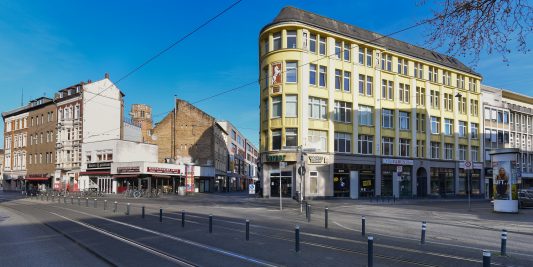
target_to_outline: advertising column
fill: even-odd
[[[517,172],[516,170],[517,166],[516,162],[518,153],[519,153],[518,149],[501,149],[490,152],[493,171],[493,177],[494,207],[494,211],[499,212],[515,213],[518,212],[517,185]]]

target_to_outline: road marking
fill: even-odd
[[[63,207],[53,206],[55,207],[90,216],[117,224],[125,226],[131,228],[153,234],[180,242],[190,245],[202,248],[213,252],[247,261],[258,265],[275,267],[278,265],[264,261],[236,253],[219,248],[207,245],[193,241],[181,238],[171,235],[148,229],[127,223],[118,221],[111,219],[92,214],[87,213]]]

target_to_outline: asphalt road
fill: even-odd
[[[533,210],[528,210],[516,215],[490,213],[490,202],[475,201],[470,212],[464,209],[464,201],[424,201],[394,205],[374,204],[358,201],[312,201],[311,222],[307,221],[296,202],[285,198],[285,208],[280,213],[278,199],[258,199],[238,194],[219,195],[203,194],[190,197],[177,197],[154,199],[128,199],[107,197],[98,200],[94,208],[94,198],[86,199],[65,199],[22,199],[17,195],[0,194],[0,210],[12,220],[9,226],[0,221],[0,234],[12,235],[11,239],[0,239],[0,246],[5,246],[22,235],[34,249],[18,249],[14,246],[9,250],[0,250],[2,259],[23,250],[28,259],[44,257],[48,259],[42,265],[58,265],[76,260],[93,265],[139,266],[154,263],[158,265],[211,266],[367,266],[367,236],[374,236],[374,266],[481,266],[481,249],[491,249],[493,266],[531,266],[533,262],[533,233],[532,228]],[[54,245],[41,245],[31,232],[23,234],[24,228],[45,229],[59,239],[51,241]],[[499,256],[499,234],[502,227],[509,230],[507,257]],[[420,227],[422,219],[428,222],[426,244],[420,244]],[[300,252],[295,251],[294,229],[297,224],[301,228]],[[245,219],[250,219],[250,241],[245,241]],[[366,236],[361,236],[361,217],[366,216]],[[324,209],[327,205],[329,211],[328,229],[324,228]],[[15,262],[11,266],[39,265],[32,262]],[[213,215],[213,231],[209,234],[209,214]],[[185,210],[185,228],[181,224],[182,210]],[[163,211],[162,223],[159,216],[160,207]],[[128,201],[130,205],[129,215],[126,215]],[[141,216],[144,205],[145,217]],[[114,201],[118,202],[114,212]]]

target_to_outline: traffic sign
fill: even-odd
[[[249,184],[248,188],[249,190],[249,194],[255,194],[255,184]]]
[[[302,166],[298,168],[298,174],[300,175],[304,175],[306,173],[306,169],[305,166]]]
[[[471,170],[473,166],[472,163],[472,161],[465,161],[464,165],[464,169],[467,170]]]

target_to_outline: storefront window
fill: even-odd
[[[399,175],[399,185],[400,197],[411,197],[412,195],[412,182],[411,171],[412,167],[410,166],[403,166],[402,171]]]
[[[471,191],[471,195],[478,195],[481,193],[480,190],[480,170],[470,170],[471,174],[470,181]],[[467,195],[468,189],[468,181],[467,172],[463,169],[459,169],[458,186],[458,195]]]
[[[346,174],[344,169],[341,174],[340,170],[335,170],[334,179],[333,177],[334,187],[334,196],[337,197],[349,197],[350,195],[350,179],[349,172],[347,173]]]
[[[393,196],[393,172],[395,171],[396,167],[395,165],[383,165],[382,167],[382,171],[381,192],[381,196]]]
[[[346,179],[348,182],[350,177],[350,171],[357,171],[359,174],[359,198],[371,197],[374,196],[375,188],[375,165],[366,165],[344,164],[340,164],[338,163],[334,165],[335,174],[334,178],[340,176],[337,174],[342,174],[338,171],[343,169],[342,173]],[[347,191],[343,194],[349,198],[350,194],[349,188],[350,188],[349,182],[344,185]],[[334,180],[334,190],[336,190],[335,184]],[[341,180],[339,178],[338,184]]]
[[[455,194],[454,177],[454,169],[448,168],[430,168],[431,176],[431,195],[435,196],[439,196],[443,197],[453,195]]]
[[[281,174],[281,191],[283,197],[290,197],[292,196],[291,192],[292,186],[292,172],[288,171],[282,171]],[[270,172],[271,192],[271,196],[274,197],[279,197],[280,181],[280,173],[278,172],[272,172],[271,174]]]

